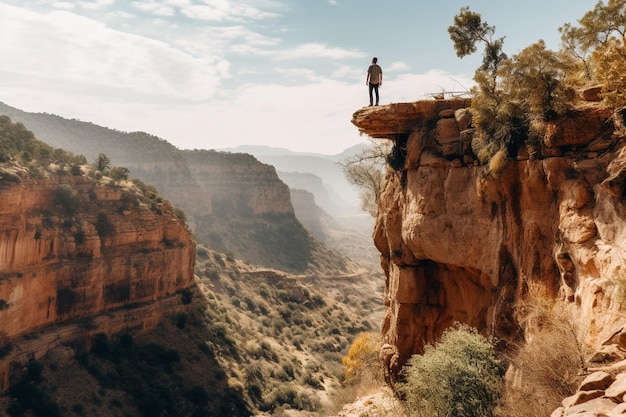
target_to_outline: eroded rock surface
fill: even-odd
[[[541,282],[553,297],[571,306],[578,316],[582,331],[592,345],[605,338],[626,322],[623,305],[617,300],[626,283],[626,218],[625,195],[626,162],[625,135],[616,127],[624,124],[622,119],[596,104],[586,104],[550,125],[540,149],[529,157],[523,148],[496,178],[479,164],[471,146],[472,132],[467,99],[396,104],[362,109],[354,114],[352,121],[361,131],[375,138],[394,140],[395,170],[390,170],[384,184],[374,236],[386,275],[385,303],[387,311],[383,326],[385,345],[381,353],[391,382],[409,357],[437,339],[454,320],[467,323],[506,342],[521,336],[512,312],[515,302],[523,297],[529,283]]]
[[[20,336],[48,326],[82,318],[92,319],[101,313],[127,307],[127,314],[115,326],[115,330],[150,328],[166,310],[163,303],[157,310],[131,315],[133,309],[166,299],[180,299],[178,292],[194,285],[195,243],[188,228],[167,202],[142,202],[137,193],[120,186],[104,185],[81,175],[63,175],[47,174],[42,178],[32,178],[24,168],[14,167],[13,181],[0,180],[0,347],[13,344]],[[0,390],[6,385],[8,364],[19,351],[14,349],[9,356],[0,358]],[[43,347],[50,348],[76,337],[74,329],[65,340],[61,332]],[[62,187],[74,193],[74,197],[60,203],[56,193]],[[83,328],[85,333],[106,332],[111,329],[97,327],[97,321]]]

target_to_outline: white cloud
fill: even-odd
[[[276,73],[281,75],[281,79],[285,82],[292,80],[303,81],[301,80],[310,81],[319,81],[324,78],[311,69],[303,68],[276,68],[275,71]]]
[[[331,76],[334,78],[344,78],[359,79],[361,78],[365,79],[366,68],[356,68],[351,66],[345,65],[340,65],[332,72]]]
[[[353,49],[348,49],[337,47],[329,47],[325,44],[313,42],[300,45],[294,49],[278,52],[276,58],[281,59],[317,58],[343,59],[348,58],[361,58],[365,56],[364,52]]]
[[[250,44],[242,44],[232,46],[231,50],[241,55],[253,55],[269,57],[279,60],[291,60],[311,58],[325,58],[335,60],[344,59],[361,58],[366,56],[364,52],[354,49],[347,49],[339,47],[330,47],[324,44],[314,42],[299,45],[291,49],[264,49],[256,47]]]
[[[78,5],[85,9],[90,10],[102,10],[114,4],[116,0],[94,0],[92,1],[80,1],[79,0]]]
[[[391,71],[389,72],[398,71],[406,71],[410,68],[409,67],[405,62],[399,61],[398,62],[394,62],[390,65],[383,70],[387,71]]]
[[[165,6],[161,2],[155,1],[132,1],[131,6],[137,10],[154,14],[160,16],[172,16],[175,14],[175,10],[171,7]]]
[[[250,45],[261,46],[273,46],[279,43],[280,39],[265,36],[251,30],[241,25],[236,26],[218,27],[209,28],[200,35],[210,38],[233,40],[240,39]]]
[[[68,10],[70,10],[74,9],[75,5],[74,3],[66,1],[56,1],[58,2],[53,2],[51,5],[56,8]]]
[[[227,27],[212,27],[206,28],[199,32],[183,37],[178,38],[173,41],[174,45],[192,56],[220,56],[228,52],[235,52],[238,50],[242,50],[241,54],[246,54],[242,49],[247,48],[254,51],[261,50],[256,47],[271,47],[279,43],[279,39],[267,37],[252,31],[242,26],[229,26]]]
[[[464,76],[456,76],[443,71],[436,70],[432,70],[422,74],[404,74],[391,78],[388,77],[384,82],[380,90],[381,98],[381,103],[386,102],[407,102],[431,98],[431,94],[443,92],[459,92],[469,90],[473,84],[472,80]]]
[[[93,20],[64,11],[58,11],[43,15],[7,6],[0,5],[0,13],[3,17],[3,35],[13,41],[0,43],[0,71],[6,84],[28,81],[34,90],[48,90],[51,84],[57,92],[70,96],[75,94],[101,95],[111,98],[123,96],[125,100],[139,100],[143,97],[162,97],[170,99],[198,100],[210,97],[220,85],[220,77],[227,65],[218,57],[204,57],[196,58],[161,42],[112,30]]]
[[[112,11],[105,14],[106,17],[112,19],[122,19],[127,20],[136,18],[137,16],[133,14],[126,11],[120,10],[116,10],[118,11]]]
[[[179,6],[182,14],[192,19],[212,21],[243,21],[244,18],[259,19],[272,18],[277,16],[277,13],[268,12],[264,12],[254,7],[244,4],[239,4],[230,0],[203,0],[201,4],[183,4]]]

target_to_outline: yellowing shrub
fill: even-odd
[[[360,333],[356,338],[349,349],[348,356],[344,357],[342,361],[346,369],[344,382],[348,385],[355,385],[361,383],[380,383],[382,380],[382,366],[379,360],[379,353],[381,345],[381,339],[379,335],[372,333]]]

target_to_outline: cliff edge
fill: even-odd
[[[382,192],[374,234],[374,240],[386,275],[385,296],[386,313],[382,329],[385,344],[382,353],[389,381],[393,382],[402,366],[412,354],[422,352],[425,344],[434,342],[454,320],[466,323],[505,342],[516,342],[523,338],[524,330],[515,317],[515,306],[535,284],[541,285],[550,297],[573,311],[588,344],[596,346],[625,325],[626,257],[626,133],[623,113],[610,111],[595,103],[586,103],[549,125],[539,150],[531,155],[521,148],[496,177],[479,164],[473,150],[470,99],[424,101],[363,108],[354,113],[352,123],[371,137],[393,140],[393,169],[389,169]]]

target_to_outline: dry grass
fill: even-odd
[[[508,161],[507,152],[503,149],[499,149],[493,156],[489,161],[488,167],[489,171],[493,176],[497,178],[507,165]]]
[[[516,306],[520,322],[525,331],[525,343],[510,358],[511,366],[509,370],[507,392],[501,415],[508,417],[537,416],[548,415],[560,405],[562,399],[575,393],[580,382],[584,364],[584,341],[580,339],[579,332],[571,315],[566,306],[555,302],[544,288],[537,284],[529,286],[528,295]]]

